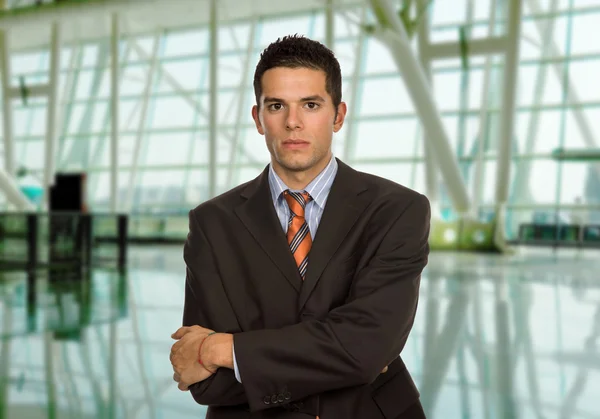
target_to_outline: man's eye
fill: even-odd
[[[306,105],[308,108],[312,110],[313,109],[317,109],[319,106],[320,105],[314,102],[307,102]]]
[[[277,110],[281,109],[281,107],[282,105],[278,103],[274,103],[274,104],[269,105],[269,109],[274,111]]]

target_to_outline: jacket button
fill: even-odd
[[[263,401],[265,405],[269,405],[271,401],[271,398],[268,396],[266,396],[263,400]]]
[[[271,398],[271,402],[275,404],[278,402],[278,397],[277,395],[273,395]]]
[[[291,394],[290,392],[286,392],[284,395],[285,400],[290,400],[291,398]]]

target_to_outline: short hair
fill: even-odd
[[[262,94],[262,77],[267,70],[278,67],[292,68],[306,68],[323,71],[326,76],[326,91],[331,97],[336,110],[341,101],[342,91],[342,80],[340,64],[332,51],[323,44],[297,34],[283,37],[272,43],[262,52],[254,74],[254,89],[257,104],[260,108],[260,98]]]

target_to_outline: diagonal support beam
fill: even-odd
[[[194,98],[192,93],[186,92],[179,82],[159,63],[157,69],[162,76],[163,80],[171,86],[175,92],[181,96],[189,105],[199,113],[203,115],[208,115],[208,111],[201,105],[201,103]],[[151,60],[150,55],[136,42],[132,39],[130,42],[132,49],[138,54],[142,60]],[[240,151],[250,164],[254,165],[259,168],[264,168],[265,164],[258,161],[242,147],[240,147]],[[235,140],[231,135],[224,131],[221,136],[228,141],[233,143]]]
[[[155,35],[152,54],[141,104],[139,124],[134,147],[129,183],[128,191],[126,199],[126,204],[124,208],[125,212],[130,213],[133,208],[133,202],[135,194],[135,188],[137,179],[140,155],[141,148],[144,135],[144,131],[147,121],[148,110],[151,92],[158,63],[158,57],[160,42],[160,35]]]
[[[514,184],[512,194],[516,202],[529,201],[529,182],[532,165],[531,159],[523,159],[516,164],[516,168]],[[540,114],[540,110],[534,110],[531,115],[525,140],[525,148],[520,152],[529,156],[534,150],[539,139],[538,133]],[[538,107],[541,103],[544,89],[547,85],[547,65],[541,65],[537,71],[536,82],[534,90],[533,106]],[[541,39],[554,39],[555,23],[555,19],[551,19],[542,27],[538,26]],[[556,45],[551,42],[547,42],[541,48],[541,60],[551,57],[552,51],[551,47]],[[558,5],[558,0],[552,0],[547,11],[551,13],[556,12]],[[517,223],[521,221],[522,217],[513,217],[512,223]]]
[[[370,0],[373,11],[381,27],[374,33],[389,49],[403,77],[404,83],[425,131],[427,140],[433,145],[432,150],[441,173],[446,182],[450,198],[457,213],[464,214],[470,210],[470,201],[465,183],[460,172],[456,156],[451,147],[449,138],[442,121],[425,74],[411,47],[407,33],[392,4],[389,0]]]
[[[572,107],[571,111],[582,135],[586,147],[591,148],[600,148],[600,143],[595,136],[586,116],[581,107]],[[546,22],[546,19],[534,19],[535,25],[540,34],[541,40],[550,40],[544,45],[548,50],[547,52],[548,56],[553,57],[561,56],[561,51],[553,37],[548,38],[544,36],[549,30],[546,26],[554,25],[554,22]],[[570,75],[566,78],[568,81],[566,85],[568,97],[568,104],[576,104],[581,103],[580,97],[573,83]],[[551,64],[561,85],[565,79],[565,65],[558,61],[555,61]],[[530,12],[535,15],[540,14],[544,12],[538,0],[529,0],[528,5]],[[596,170],[600,175],[600,164],[594,164]]]

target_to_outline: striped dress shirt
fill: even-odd
[[[312,199],[307,204],[305,210],[305,218],[308,222],[311,238],[314,240],[325,206],[331,187],[336,175],[338,167],[336,159],[332,156],[331,160],[322,172],[302,190],[298,190],[290,189],[291,192],[297,192],[301,193],[305,191],[309,193]],[[269,183],[274,206],[284,232],[287,233],[287,228],[290,216],[290,209],[283,195],[284,190],[289,189],[273,169],[271,164],[269,171]]]

